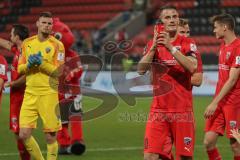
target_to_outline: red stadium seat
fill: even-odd
[[[45,6],[50,6],[69,5],[74,4],[72,5],[79,4],[95,4],[93,5],[98,4],[108,4],[112,3],[110,4],[122,3],[125,1],[123,0],[100,0],[102,1],[96,0],[73,0],[61,1],[61,3],[59,3],[59,0],[50,0],[52,1],[47,0],[43,0],[42,3]]]
[[[10,37],[10,31],[8,32],[0,32],[0,37],[5,39],[9,39]]]
[[[238,0],[222,0],[221,5],[225,7],[236,7],[240,6],[240,1]]]
[[[220,41],[215,38],[214,36],[195,36],[193,37],[192,37],[195,41],[197,44],[198,45],[219,45]]]
[[[51,7],[41,7],[31,8],[31,13],[34,14],[39,14],[41,12],[48,10],[52,12],[54,14],[60,13],[64,14],[77,13],[89,13],[94,12],[92,13],[103,12],[118,12],[123,11],[127,9],[127,7],[120,4],[114,5],[115,4],[111,5],[87,5],[69,6]]]
[[[219,50],[219,46],[218,45],[216,46],[198,46],[198,51],[202,54],[218,54]]]
[[[105,13],[93,14],[85,13],[87,14],[83,14],[79,13],[81,14],[56,14],[53,16],[58,17],[64,22],[81,21],[106,21],[110,19],[115,16],[116,16],[116,13]],[[19,18],[19,20],[20,23],[28,23],[34,21],[36,21],[36,16],[32,15],[26,15]]]

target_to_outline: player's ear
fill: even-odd
[[[227,29],[227,25],[224,25],[224,31],[228,30]]]
[[[39,27],[39,20],[36,22],[36,26]]]

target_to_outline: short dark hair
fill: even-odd
[[[235,27],[235,20],[233,16],[229,14],[219,14],[221,15],[216,15],[210,18],[210,22],[213,23],[217,22],[218,23],[227,25],[228,29],[232,31],[234,31]]]
[[[162,11],[168,9],[172,9],[177,11],[177,8],[175,6],[171,5],[167,5],[160,7],[159,11],[161,12],[159,12],[161,16]]]
[[[179,26],[184,27],[184,26],[189,24],[188,20],[183,18],[180,18],[179,21]]]
[[[53,17],[51,12],[41,12],[39,16],[39,18],[42,17],[52,18]]]
[[[24,41],[23,40],[29,37],[29,31],[27,27],[23,25],[19,24],[14,24],[12,27],[14,30],[13,34],[16,35],[18,35],[20,39],[20,40]]]

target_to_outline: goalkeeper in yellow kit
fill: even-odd
[[[58,115],[58,77],[60,73],[59,66],[64,63],[64,59],[65,53],[63,44],[59,41],[50,35],[52,31],[53,20],[50,12],[44,12],[40,14],[40,15],[38,20],[36,24],[38,29],[38,34],[27,39],[23,42],[22,47],[22,53],[19,59],[18,72],[26,75],[26,87],[23,101],[20,113],[20,131],[19,135],[21,139],[23,139],[26,147],[29,152],[34,159],[39,160],[44,160],[43,156],[37,143],[33,137],[32,134],[33,129],[36,128],[38,116],[40,116],[43,123],[43,130],[45,134],[47,145],[47,160],[57,160],[58,146],[56,139],[56,133],[61,127],[60,117]]]

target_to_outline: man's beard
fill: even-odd
[[[43,37],[46,38],[50,35],[48,32],[42,32]]]

